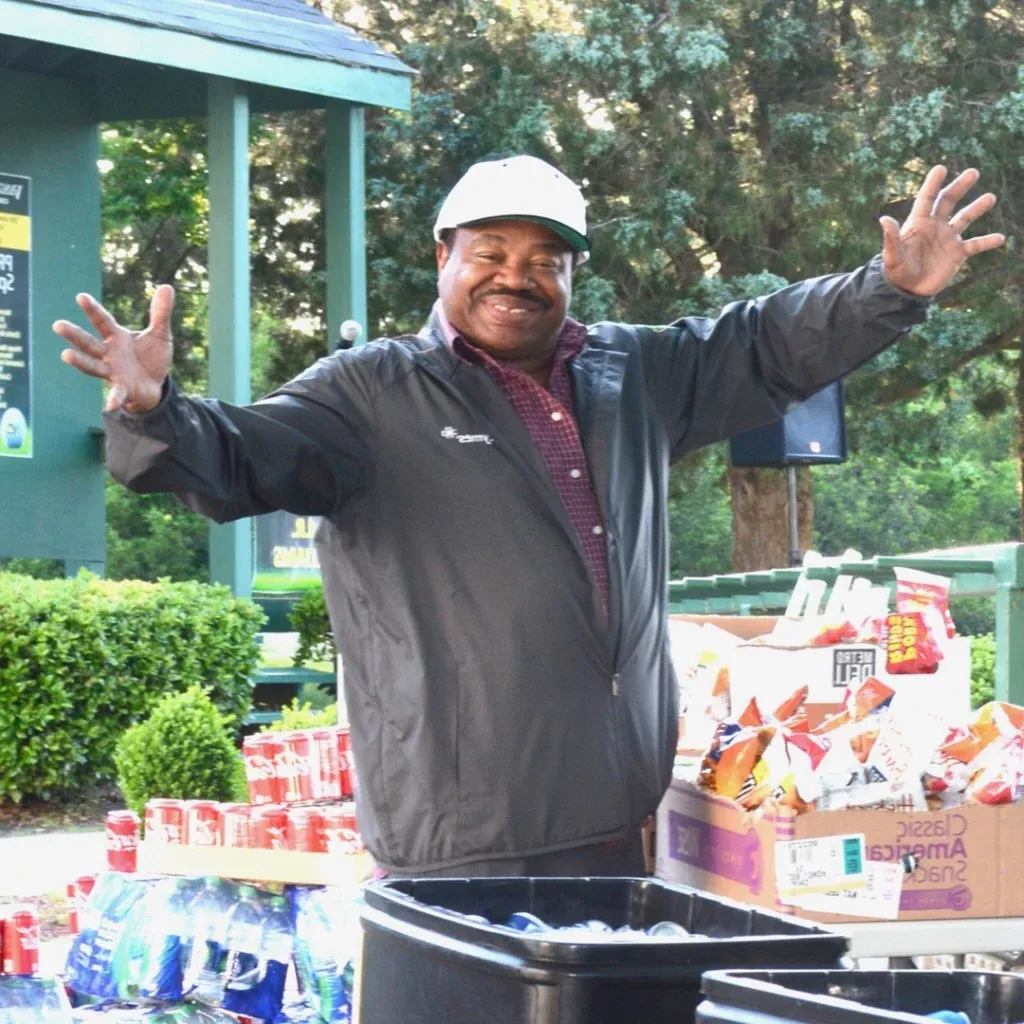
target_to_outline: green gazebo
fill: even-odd
[[[63,368],[49,325],[57,318],[81,320],[73,295],[83,289],[100,295],[100,175],[97,163],[100,124],[137,119],[207,116],[209,120],[209,378],[211,395],[237,404],[250,401],[249,364],[248,115],[322,107],[326,113],[326,351],[345,319],[367,324],[364,222],[364,107],[409,108],[413,71],[387,52],[299,0],[0,0],[0,80],[5,101],[0,109],[0,419],[0,555],[59,559],[70,573],[83,565],[102,571],[105,554],[100,386]],[[252,577],[251,522],[212,528],[211,577],[248,595]]]

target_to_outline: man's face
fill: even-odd
[[[548,227],[528,221],[498,220],[456,229],[450,247],[437,243],[438,289],[448,321],[461,333],[496,358],[509,359],[539,357],[553,351],[571,299],[573,254],[568,243]]]

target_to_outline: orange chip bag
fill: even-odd
[[[743,712],[736,721],[739,725],[746,728],[755,728],[764,725],[764,719],[757,702],[756,698],[752,698]]]
[[[780,705],[773,714],[773,718],[778,721],[785,721],[796,715],[800,710],[806,701],[809,693],[809,687],[806,684],[799,689],[787,700]]]
[[[939,752],[942,757],[954,758],[969,765],[991,744],[1001,738],[1008,739],[1024,728],[1024,708],[1000,702],[990,702],[979,709],[967,730],[960,729],[952,730]]]
[[[757,729],[743,730],[735,736],[729,744],[722,749],[715,774],[715,791],[722,796],[735,800],[742,791],[756,764],[776,732],[774,727],[769,726]]]

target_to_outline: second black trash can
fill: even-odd
[[[648,879],[480,879],[387,880],[367,887],[362,915],[364,939],[358,1009],[363,1024],[641,1024],[686,1024],[693,1021],[702,974],[717,967],[839,967],[847,948],[846,938],[809,924],[683,887]],[[669,920],[707,938],[702,940],[578,941],[518,933],[466,920],[462,915],[473,914],[501,923],[522,910],[557,928],[597,919],[615,928],[626,926],[641,929]]]
[[[923,1018],[941,1011],[964,1014],[971,1024],[1013,1024],[1024,1021],[1024,977],[1015,974],[962,971],[780,971],[712,972],[705,977],[702,987],[706,998],[697,1011],[698,1024],[856,1024],[909,1024],[908,1014]]]

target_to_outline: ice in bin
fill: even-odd
[[[495,879],[461,879],[388,880],[367,886],[361,914],[364,940],[359,996],[359,1018],[379,1024],[602,1024],[639,1020],[652,1024],[693,1020],[702,972],[724,967],[838,967],[847,949],[846,938],[794,918],[759,910],[688,888],[651,879]],[[612,941],[603,933],[523,931],[500,927],[515,914],[525,914],[556,929],[599,920],[613,929],[628,927],[639,933]],[[690,934],[654,939],[642,932],[663,922],[675,923]]]
[[[878,1024],[897,1021],[907,1022],[907,1016],[950,1022],[963,1017],[972,1024],[1018,1024],[1024,1020],[1024,976],[992,972],[783,970],[779,971],[725,971],[708,973],[702,981],[704,1000],[697,1009],[697,1024],[804,1024]]]

